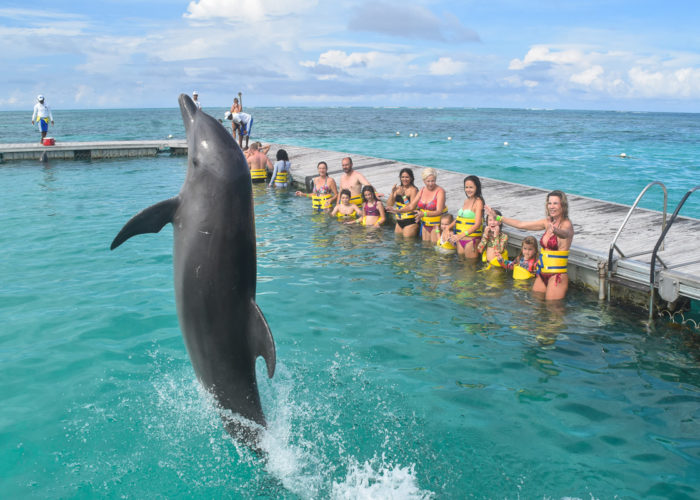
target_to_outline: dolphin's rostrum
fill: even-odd
[[[136,214],[122,229],[111,244],[112,250],[134,235],[159,232],[167,223],[173,223],[174,232],[174,284],[179,322],[194,370],[202,385],[214,395],[221,407],[263,426],[266,422],[261,406],[255,374],[255,361],[259,355],[265,358],[269,378],[273,376],[276,362],[275,344],[265,318],[255,302],[256,286],[256,244],[251,181],[246,159],[231,135],[217,120],[198,109],[189,96],[181,94],[179,103],[187,135],[188,153],[188,167],[185,181],[179,194],[173,198],[162,201]],[[243,426],[222,414],[228,432],[254,442],[257,436],[254,426]]]

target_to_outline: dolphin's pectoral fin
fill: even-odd
[[[172,222],[174,214],[179,205],[179,197],[176,196],[170,199],[162,201],[143,210],[138,213],[127,222],[112,242],[110,249],[112,250],[116,248],[129,238],[138,234],[151,233],[157,233],[168,223]]]
[[[274,341],[271,332],[262,312],[256,303],[251,300],[251,307],[250,316],[251,320],[249,334],[249,338],[255,360],[258,356],[262,356],[266,362],[269,378],[273,378],[276,364],[276,351]]]

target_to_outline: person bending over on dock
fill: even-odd
[[[362,206],[362,200],[361,191],[363,186],[371,185],[367,179],[360,173],[354,170],[353,169],[353,163],[351,157],[346,157],[342,159],[342,168],[344,172],[340,179],[340,190],[347,189],[351,194],[350,202],[358,206]]]
[[[411,200],[415,200],[418,195],[418,189],[414,183],[414,176],[413,171],[409,168],[402,168],[399,174],[400,183],[394,185],[388,200],[386,210],[395,215],[396,222],[395,231],[395,235],[401,235],[406,238],[412,238],[417,236],[420,227],[416,219],[416,214],[415,210],[410,211],[406,208],[410,205]]]
[[[253,118],[250,114],[242,112],[230,115],[233,123],[238,125],[239,145],[243,149],[243,139],[245,136],[246,144],[245,149],[247,149],[251,131],[253,124]]]
[[[31,125],[34,125],[35,121],[38,121],[41,134],[40,144],[47,135],[49,120],[53,126],[54,122],[50,108],[45,103],[44,95],[37,95],[37,102],[34,107]]]
[[[267,155],[260,150],[259,143],[254,142],[246,153],[246,158],[248,162],[251,173],[252,182],[265,182],[269,172],[272,172],[273,166]]]
[[[312,197],[312,206],[315,211],[320,212],[324,210],[330,210],[333,202],[338,196],[338,190],[335,181],[327,175],[328,167],[326,161],[320,161],[317,166],[319,176],[313,179],[313,189],[311,193],[304,193],[300,191],[295,192],[296,196]]]
[[[546,195],[545,218],[533,221],[521,221],[513,218],[501,217],[500,220],[505,224],[519,229],[531,231],[546,230],[540,241],[541,248],[540,259],[535,281],[532,288],[533,292],[544,293],[546,300],[559,300],[565,297],[568,287],[568,279],[567,266],[569,253],[574,235],[574,228],[568,216],[568,199],[563,191],[555,190]],[[486,210],[489,215],[495,215],[494,211],[487,205]]]

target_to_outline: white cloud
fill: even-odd
[[[597,80],[604,73],[604,69],[600,65],[596,65],[578,73],[574,74],[570,76],[570,81],[576,83],[586,86],[590,85]]]
[[[618,98],[661,98],[684,99],[700,97],[700,57],[696,54],[666,54],[662,56],[616,51],[601,51],[572,48],[556,49],[544,46],[535,46],[530,49],[523,59],[513,59],[509,65],[509,69],[518,72],[522,77],[506,79],[511,86],[525,85],[525,80],[545,82],[558,93],[563,94],[575,88]]]
[[[318,4],[318,0],[196,0],[189,3],[184,17],[197,21],[219,19],[223,19],[233,22],[258,22],[270,17],[275,17],[289,15],[295,15]]]
[[[700,98],[700,68],[682,68],[675,70],[657,70],[655,71],[638,67],[633,67],[628,71],[627,75],[629,79],[630,93],[635,96],[646,97],[673,97]]]
[[[446,76],[449,75],[454,75],[465,72],[467,64],[463,62],[456,61],[449,57],[440,57],[438,60],[430,64],[429,69],[430,73],[434,75]]]
[[[509,69],[514,70],[521,70],[527,67],[540,62],[546,62],[556,64],[566,64],[575,65],[581,63],[585,57],[580,50],[565,50],[553,52],[546,46],[533,46],[528,52],[522,61],[518,59],[514,59],[510,62]]]

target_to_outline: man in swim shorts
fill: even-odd
[[[273,166],[266,154],[261,151],[260,152],[259,143],[255,142],[249,146],[250,147],[246,157],[251,171],[256,170],[262,170],[266,171],[266,174],[272,171]]]
[[[47,135],[49,120],[53,126],[55,124],[49,107],[45,104],[43,95],[37,95],[37,102],[34,107],[31,124],[34,125],[35,121],[38,121],[41,133],[40,144]]]
[[[351,157],[347,157],[342,159],[342,168],[344,172],[340,179],[340,187],[339,192],[346,188],[351,194],[351,202],[361,207],[362,201],[361,191],[363,186],[371,185],[367,179],[360,173],[353,170],[353,163]],[[340,193],[338,196],[337,203],[340,203]]]

